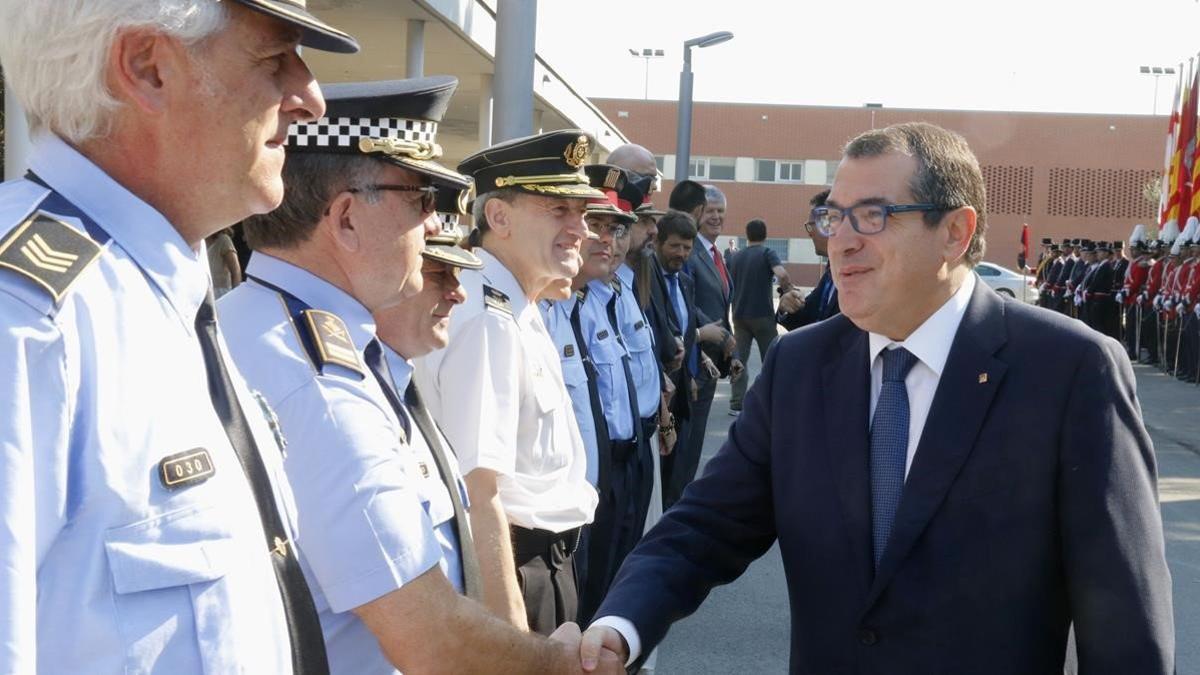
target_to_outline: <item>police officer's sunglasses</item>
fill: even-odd
[[[435,209],[438,190],[436,186],[430,185],[417,186],[411,185],[379,184],[375,184],[357,188],[349,188],[345,191],[352,193],[362,193],[374,191],[420,192],[419,205],[423,214],[432,213]]]

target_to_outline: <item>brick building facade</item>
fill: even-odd
[[[725,234],[744,237],[744,223],[758,217],[768,223],[769,243],[782,253],[802,284],[814,276],[816,259],[802,226],[808,210],[808,200],[832,181],[843,144],[862,131],[901,122],[927,121],[963,134],[980,161],[988,192],[988,260],[1015,269],[1021,223],[1029,223],[1035,244],[1043,237],[1083,237],[1102,240],[1126,239],[1134,223],[1154,224],[1157,207],[1146,198],[1146,186],[1161,175],[1166,116],[919,110],[879,108],[854,108],[698,102],[694,106],[691,174],[698,180],[719,186],[729,198]],[[594,98],[593,103],[634,142],[645,146],[659,158],[667,193],[674,184],[676,102]]]

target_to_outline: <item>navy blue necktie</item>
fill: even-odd
[[[870,429],[870,454],[872,529],[874,564],[877,569],[888,542],[904,486],[910,416],[905,377],[918,360],[913,354],[902,348],[884,350],[882,385]]]

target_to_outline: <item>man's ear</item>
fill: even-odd
[[[488,200],[484,205],[484,213],[489,229],[500,239],[506,239],[510,237],[512,232],[512,207],[502,199],[497,198]]]
[[[343,191],[334,196],[328,207],[319,225],[337,248],[348,253],[356,253],[362,245],[361,233],[354,223],[353,215],[359,204],[350,192]]]
[[[977,214],[974,208],[970,206],[964,206],[947,213],[943,216],[943,224],[946,228],[947,236],[943,256],[945,261],[952,264],[962,259],[968,250],[971,240],[977,229]]]
[[[182,76],[180,58],[186,58],[181,46],[159,32],[142,28],[134,28],[122,31],[116,36],[108,55],[108,85],[116,98],[147,113],[160,114],[166,109],[167,101],[165,82],[168,78]]]

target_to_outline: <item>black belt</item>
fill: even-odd
[[[557,533],[541,529],[531,529],[513,525],[511,531],[514,554],[518,561],[553,553],[556,546],[567,556],[571,556],[575,553],[579,545],[582,528],[577,527]]]
[[[611,454],[613,462],[618,463],[624,463],[634,456],[638,447],[637,438],[625,440],[615,440],[610,442]]]

